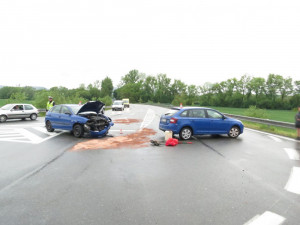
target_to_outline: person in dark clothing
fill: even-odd
[[[297,130],[297,140],[300,140],[300,105],[298,108],[298,112],[295,117],[295,126]]]

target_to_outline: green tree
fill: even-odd
[[[196,86],[196,85],[189,85],[187,88],[187,99],[186,104],[189,105],[193,105],[195,103],[196,99],[196,98],[198,95],[198,90]]]
[[[127,74],[121,78],[121,83],[122,85],[137,83],[141,81],[143,77],[142,76],[139,72],[138,70],[132,70]]]
[[[26,100],[27,97],[26,96],[24,92],[15,92],[14,94],[13,92],[10,98],[10,100],[17,101],[21,103],[22,101],[23,103],[25,99]]]
[[[283,77],[280,75],[269,74],[268,78],[266,83],[267,91],[266,93],[268,98],[271,99],[271,103],[269,106],[269,107],[274,108],[276,108],[276,104],[275,102],[277,95],[281,89],[283,85]]]
[[[171,94],[174,96],[178,95],[181,96],[185,94],[186,94],[187,90],[187,85],[183,82],[180,80],[176,80],[176,78],[170,88]]]
[[[265,78],[255,77],[251,79],[248,86],[248,90],[251,92],[253,91],[255,94],[255,105],[257,106],[260,99],[265,92]]]
[[[173,100],[174,96],[172,96],[170,89],[170,87],[171,79],[166,76],[168,75],[164,74],[160,74],[158,75],[157,76],[157,86],[156,90],[155,97],[156,102],[165,103],[169,103]]]
[[[113,84],[112,80],[108,77],[107,77],[101,81],[101,97],[108,96],[112,96],[113,88]]]
[[[155,77],[153,76],[147,76],[142,84],[141,97],[142,102],[154,101],[152,100],[154,100],[155,90],[156,92],[157,81]]]
[[[289,95],[293,92],[293,89],[292,78],[288,77],[288,78],[285,79],[285,78],[282,79],[282,83],[281,84],[283,85],[279,86],[279,90],[281,95],[281,99],[282,101]]]

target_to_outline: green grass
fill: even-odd
[[[294,117],[295,119],[296,112],[291,110],[266,110],[267,115],[267,119],[278,121],[294,123],[295,121]],[[213,108],[223,113],[233,114],[237,115],[246,116],[245,113],[247,109],[248,108],[239,108],[221,107],[211,107],[209,108]]]
[[[262,131],[288,137],[292,138],[296,138],[297,137],[295,129],[286,128],[271,126],[268,125],[255,123],[247,121],[242,121],[245,126],[245,127]]]
[[[294,123],[295,121],[295,119],[296,111],[288,110],[267,110],[269,109],[265,110],[267,114],[267,119],[272,120],[286,122]],[[246,116],[246,110],[247,112],[248,108],[240,108],[224,107],[220,107],[208,106],[208,108],[212,108],[217,110],[223,113],[225,113],[237,115]],[[173,105],[167,104],[165,104],[153,103],[149,105],[153,105],[165,107],[170,107]]]

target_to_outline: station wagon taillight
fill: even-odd
[[[170,123],[176,124],[178,120],[179,119],[173,118],[171,118],[170,121]]]

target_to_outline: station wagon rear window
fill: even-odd
[[[166,113],[164,114],[167,116],[172,116],[180,110],[178,109],[172,109],[170,110]]]

